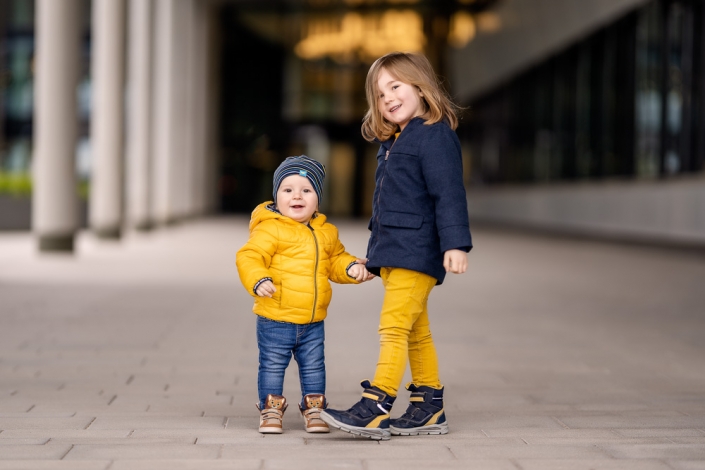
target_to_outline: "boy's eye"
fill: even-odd
[[[302,191],[306,193],[312,192],[311,191],[311,190],[307,188],[306,188]]]

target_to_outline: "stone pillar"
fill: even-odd
[[[187,156],[189,172],[187,176],[187,183],[189,188],[187,206],[187,212],[189,216],[198,216],[206,212],[206,170],[208,158],[208,149],[206,143],[206,131],[208,123],[207,108],[207,84],[209,51],[207,47],[207,15],[210,5],[204,1],[190,0],[191,6],[188,15],[189,26],[188,59],[188,112],[189,120],[187,124],[188,152]]]
[[[174,144],[174,152],[171,157],[174,161],[174,176],[176,183],[173,188],[172,197],[175,202],[175,215],[177,220],[183,220],[190,216],[189,210],[192,188],[190,178],[193,168],[193,157],[190,146],[192,135],[192,126],[194,117],[189,105],[193,91],[191,79],[191,48],[192,30],[191,25],[193,5],[193,0],[176,0],[174,4],[174,26],[176,34],[172,35],[174,58],[171,79],[174,89],[172,96],[172,140]]]
[[[220,147],[219,124],[221,93],[220,71],[221,57],[221,34],[220,23],[216,7],[209,3],[202,3],[202,8],[204,27],[204,61],[206,65],[204,76],[204,94],[205,105],[204,133],[205,156],[204,169],[205,193],[204,208],[206,212],[214,212],[218,209],[220,202],[220,194],[218,189],[220,173],[221,152]]]
[[[153,176],[152,185],[152,204],[154,221],[159,224],[169,224],[176,221],[177,207],[174,197],[177,187],[175,166],[177,161],[176,154],[179,150],[174,139],[176,120],[174,102],[175,88],[174,84],[175,58],[174,42],[175,28],[175,0],[156,0],[155,6],[154,67],[154,73],[152,129]]]
[[[210,192],[216,192],[209,177],[211,154],[208,142],[208,131],[211,124],[209,116],[208,96],[211,54],[208,34],[209,10],[212,6],[204,2],[197,2],[195,14],[195,35],[194,44],[195,50],[194,57],[195,61],[194,68],[196,72],[194,89],[196,94],[194,98],[194,113],[196,117],[194,124],[194,153],[196,161],[194,178],[195,212],[200,215],[209,211]]]
[[[32,225],[39,244],[39,250],[44,252],[59,251],[73,252],[74,246],[74,236],[78,229],[78,202],[75,167],[75,155],[78,131],[77,90],[80,42],[79,0],[36,0],[36,69],[35,90]]]
[[[90,225],[97,236],[104,238],[120,238],[123,214],[123,162],[124,78],[125,8],[124,0],[93,0],[92,37],[92,93],[91,132],[92,168],[90,199]]]
[[[129,0],[128,85],[127,153],[127,217],[130,225],[139,230],[149,230],[152,224],[150,186],[152,171],[151,145],[152,139],[152,33],[153,26],[152,17],[153,0]]]

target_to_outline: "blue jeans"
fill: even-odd
[[[292,354],[298,365],[302,396],[309,394],[325,394],[326,378],[324,352],[324,342],[325,338],[323,321],[309,324],[296,324],[284,322],[279,322],[257,316],[257,337],[259,352],[258,391],[260,405],[262,409],[268,394],[283,395],[283,388],[285,371],[290,362]]]

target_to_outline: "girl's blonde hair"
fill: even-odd
[[[379,109],[379,102],[378,77],[383,69],[400,81],[416,87],[422,94],[422,103],[424,111],[421,117],[426,120],[425,124],[429,125],[444,120],[454,131],[458,124],[457,114],[459,107],[453,103],[444,90],[427,58],[419,54],[396,52],[392,52],[381,57],[372,64],[366,78],[366,94],[369,108],[364,117],[361,131],[364,138],[370,142],[376,138],[381,141],[385,141],[398,131],[398,126],[386,120]]]

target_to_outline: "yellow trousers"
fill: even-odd
[[[372,384],[391,396],[396,396],[405,371],[408,357],[412,376],[412,381],[416,386],[442,387],[439,377],[437,355],[431,334],[427,308],[428,298],[432,289],[436,284],[436,279],[423,273],[401,268],[382,268],[380,274],[385,290],[385,295],[381,312],[379,329],[380,339],[380,353],[375,375]]]

